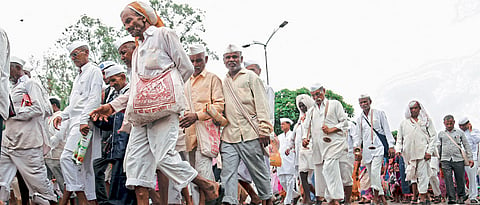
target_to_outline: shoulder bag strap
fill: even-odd
[[[243,104],[241,104],[236,93],[233,88],[232,81],[230,77],[227,77],[225,81],[227,89],[227,93],[231,95],[231,96],[234,100],[235,107],[239,110],[244,117],[249,123],[252,127],[257,135],[259,135],[259,131],[257,126],[255,126],[251,118],[244,107]]]
[[[459,148],[462,154],[462,155],[466,156],[466,154],[464,150],[458,145],[448,133],[449,132],[445,132],[448,137],[454,144],[457,148]]]

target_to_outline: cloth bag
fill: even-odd
[[[183,87],[183,81],[177,69],[170,68],[161,74],[151,77],[141,76],[135,71],[132,72],[132,82],[136,84],[133,90],[132,88],[131,95],[132,103],[127,106],[126,113],[128,122],[135,126],[142,126],[157,120],[175,113],[181,113],[185,108],[185,101]]]
[[[281,167],[282,165],[282,160],[279,151],[279,143],[277,139],[273,140],[271,140],[269,153],[270,157],[269,156],[270,161],[270,165],[276,167]]]
[[[219,154],[220,138],[220,127],[214,124],[213,119],[208,119],[210,120],[201,121],[197,121],[196,124],[196,133],[198,138],[198,142],[197,142],[201,153],[206,156],[209,157],[215,158]]]

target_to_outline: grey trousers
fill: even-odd
[[[441,161],[441,167],[444,174],[446,187],[447,196],[449,200],[456,200],[456,195],[457,194],[460,198],[466,195],[465,190],[465,175],[464,162],[462,161],[457,162],[449,161]],[[455,189],[453,179],[452,170],[454,173],[455,181],[457,186],[456,187],[456,193],[455,195]]]
[[[221,178],[222,184],[225,189],[225,194],[222,202],[225,202],[231,204],[238,204],[237,196],[238,192],[238,167],[241,159],[244,162],[249,171],[253,181],[255,183],[260,199],[265,200],[272,198],[272,189],[270,185],[270,173],[269,169],[265,164],[263,151],[258,139],[245,142],[233,143],[227,143],[222,140],[221,147],[221,152],[223,168],[221,174]]]

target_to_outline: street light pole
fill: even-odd
[[[269,84],[268,66],[267,55],[267,46],[269,42],[277,31],[281,28],[282,28],[288,24],[288,21],[283,21],[282,24],[281,24],[275,29],[274,30],[266,42],[267,43],[262,43],[257,41],[253,41],[253,43],[243,45],[243,46],[241,47],[246,48],[252,45],[261,45],[264,47],[265,59],[265,66],[267,81],[268,86]]]

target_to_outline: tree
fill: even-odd
[[[65,51],[66,46],[72,42],[78,40],[83,40],[88,42],[90,47],[89,56],[90,61],[98,64],[99,63],[108,60],[120,62],[120,58],[118,52],[113,44],[114,41],[123,35],[119,30],[104,24],[98,19],[95,19],[84,15],[80,17],[77,23],[66,28],[64,32],[62,32],[63,36],[57,40],[53,48],[48,50],[43,57],[43,71],[39,72],[38,76],[50,95],[56,95],[61,99],[62,107],[68,104],[67,100],[73,85],[73,81],[78,72],[78,70],[70,59],[68,55]]]
[[[302,94],[306,94],[310,95],[309,89],[305,88],[301,88],[293,91],[286,89],[281,90],[275,93],[275,124],[274,131],[278,134],[282,132],[280,127],[280,123],[279,118],[288,118],[295,122],[298,120],[299,112],[296,106],[296,96]],[[344,101],[342,96],[337,94],[330,90],[327,90],[325,96],[328,99],[334,99],[339,101],[343,106],[345,111],[350,118],[354,116],[354,110],[353,106],[345,102]]]
[[[205,16],[205,11],[197,8],[193,8],[187,4],[179,4],[175,3],[171,0],[149,0],[152,6],[158,13],[164,23],[166,27],[174,29],[179,37],[180,41],[186,50],[190,45],[196,44],[200,44],[207,45],[203,40],[200,35],[200,33],[204,33],[205,29],[203,23]],[[207,47],[207,52],[209,56],[215,60],[219,59],[217,55]]]
[[[66,46],[76,40],[83,40],[89,42],[90,48],[90,53],[89,57],[91,62],[98,63],[108,60],[120,62],[119,55],[113,43],[119,38],[128,35],[124,28],[115,28],[105,25],[98,19],[82,15],[77,23],[66,28],[62,34],[63,36],[56,41],[54,48],[50,49],[45,53],[41,64],[42,70],[38,72],[38,76],[46,88],[50,95],[54,95],[59,96],[62,100],[62,107],[68,104],[67,100],[73,85],[73,81],[78,72],[76,68],[65,51]],[[195,44],[206,44],[199,35],[205,31],[203,23],[205,12],[199,9],[193,8],[187,4],[177,4],[170,0],[150,0],[151,4],[158,12],[166,26],[175,30],[185,49],[190,45]],[[214,52],[207,50],[212,59],[218,59]]]

